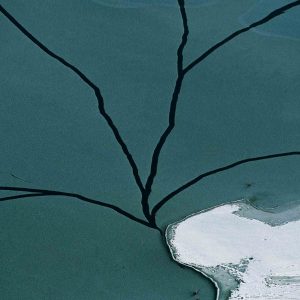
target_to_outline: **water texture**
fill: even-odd
[[[209,280],[187,268],[181,268],[171,259],[159,232],[136,223],[106,208],[81,202],[69,197],[48,196],[19,199],[0,203],[0,292],[3,299],[79,299],[189,299],[194,291],[200,289],[199,296],[209,300],[215,299],[216,290]],[[1,15],[0,20],[0,65],[0,120],[1,186],[12,186],[72,192],[115,205],[143,219],[140,192],[136,186],[132,171],[112,133],[99,113],[97,100],[93,92],[74,74],[45,54]],[[158,171],[149,201],[151,207],[162,198],[199,174],[246,158],[300,149],[299,112],[300,76],[299,59],[300,45],[298,40],[264,36],[251,30],[218,50],[186,76],[179,98],[175,128],[161,153]],[[143,5],[134,9],[116,8],[91,1],[73,0],[60,1],[56,0],[4,0],[0,3],[34,35],[53,51],[59,54],[81,70],[99,86],[105,100],[105,107],[119,129],[138,166],[141,179],[144,183],[149,172],[153,149],[168,122],[169,106],[177,75],[177,50],[182,38],[182,20],[177,5]],[[278,207],[299,200],[300,156],[289,156],[244,164],[204,179],[170,200],[157,214],[157,223],[162,228],[192,213],[229,201],[246,197],[259,208]],[[186,4],[190,32],[184,54],[185,66],[209,48],[242,27],[239,20],[257,1],[238,1],[234,0],[196,7]],[[1,191],[1,198],[17,194]]]
[[[263,35],[271,37],[276,37],[296,39],[300,39],[300,9],[297,8],[290,13],[283,15],[279,18],[273,23],[260,28],[255,29],[256,32]],[[289,1],[283,0],[263,0],[259,1],[245,13],[240,17],[240,22],[244,25],[248,25],[266,14],[271,11],[281,6],[289,3]]]

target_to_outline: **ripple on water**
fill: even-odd
[[[271,22],[264,25],[251,30],[257,33],[265,36],[286,38],[295,39],[300,39],[300,7],[295,7]],[[291,2],[291,0],[260,0],[238,19],[243,26],[247,26],[269,14],[271,12]]]
[[[112,7],[125,8],[145,7],[148,6],[161,6],[178,7],[177,1],[175,0],[121,0],[91,0],[94,2],[103,5]],[[221,0],[189,0],[185,2],[185,7],[194,7],[206,5],[212,5],[220,1]]]

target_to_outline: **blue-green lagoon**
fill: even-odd
[[[111,209],[80,201],[76,197],[53,195],[27,197],[0,202],[0,293],[2,299],[70,299],[74,300],[123,299],[190,299],[198,289],[200,299],[216,299],[216,290],[212,282],[197,272],[180,266],[171,257],[165,240],[158,231],[131,220]],[[148,201],[151,209],[161,199],[199,174],[248,158],[300,150],[300,105],[298,100],[300,92],[299,27],[293,25],[299,15],[299,7],[294,7],[258,29],[249,30],[221,47],[185,76],[178,99],[175,127],[161,150],[157,172]],[[107,123],[99,113],[95,92],[74,72],[42,50],[7,18],[0,14],[1,67],[0,82],[1,187],[16,187],[73,193],[114,205],[141,219],[145,219],[141,204],[141,194],[134,178],[132,169]],[[137,165],[142,183],[146,182],[155,146],[168,123],[171,98],[177,77],[178,58],[177,53],[184,30],[180,10],[176,1],[132,2],[119,1],[47,0],[2,0],[1,5],[37,39],[82,72],[101,90],[107,112],[113,120]],[[292,155],[249,162],[207,177],[172,198],[156,214],[157,225],[163,230],[170,224],[196,212],[247,197],[259,208],[279,208],[300,200],[300,156]],[[289,1],[276,1],[276,8],[268,1],[231,1],[186,1],[185,7],[189,31],[182,64],[186,66],[209,48],[237,30]],[[6,198],[21,193],[1,189],[1,197]]]

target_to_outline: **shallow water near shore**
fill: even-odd
[[[290,205],[283,210],[263,210],[253,207],[249,201],[241,200],[217,206],[186,217],[180,221],[168,226],[166,233],[166,239],[172,256],[174,260],[199,272],[211,279],[218,289],[217,300],[236,299],[298,299],[300,290],[299,255],[299,233],[300,205]]]
[[[42,198],[0,203],[0,292],[2,299],[70,299],[74,300],[123,299],[190,299],[193,292],[199,289],[200,299],[214,300],[217,291],[209,280],[188,268],[182,268],[171,259],[165,242],[158,233],[124,218],[111,211],[65,198]],[[95,96],[74,74],[49,58],[24,37],[5,19],[0,17],[1,88],[0,117],[1,185],[51,189],[79,193],[117,205],[142,218],[139,193],[128,165],[105,123],[99,116]],[[159,172],[154,184],[151,205],[182,184],[201,173],[244,158],[300,149],[300,103],[299,64],[300,41],[296,39],[262,35],[257,32],[249,32],[222,48],[187,76],[180,96],[175,129],[161,154]],[[181,39],[182,25],[177,5],[147,5],[133,8],[107,6],[95,1],[74,0],[70,1],[5,0],[0,3],[41,41],[82,70],[101,88],[107,110],[113,118],[138,164],[143,182],[148,174],[152,152],[155,144],[166,125],[170,102],[176,76],[176,51]],[[259,208],[278,208],[300,200],[300,157],[295,156],[250,163],[205,179],[170,201],[157,215],[157,221],[162,228],[190,214],[223,203],[247,197]],[[207,1],[200,6],[187,5],[190,33],[184,59],[187,64],[209,47],[242,26],[241,19],[258,1],[242,1]]]

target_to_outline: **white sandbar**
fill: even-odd
[[[261,219],[263,212],[242,201],[216,207],[190,216],[179,222],[168,227],[166,234],[168,244],[173,257],[179,263],[192,267],[212,279],[218,288],[218,299],[238,300],[243,299],[267,300],[271,299],[276,300],[300,299],[300,220],[295,220],[274,226],[253,218],[256,210]],[[266,219],[270,217],[270,213],[266,213]]]

